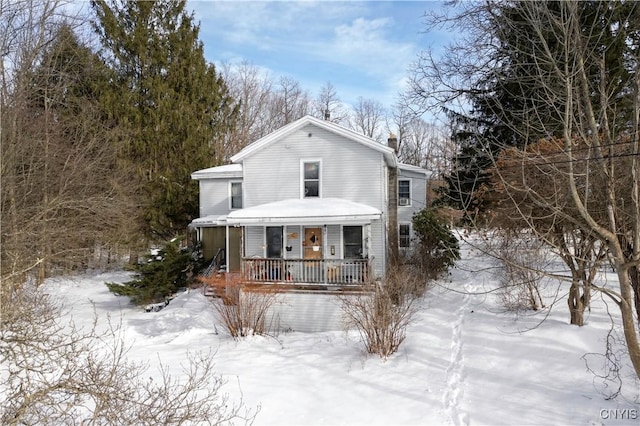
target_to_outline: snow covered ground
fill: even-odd
[[[612,386],[588,370],[583,359],[585,355],[596,374],[604,374],[601,357],[611,322],[608,310],[616,317],[616,307],[596,296],[584,327],[569,326],[565,299],[549,309],[536,313],[515,314],[504,311],[493,293],[485,293],[497,286],[496,271],[479,251],[464,245],[462,259],[448,281],[440,283],[429,292],[398,353],[385,361],[365,354],[356,332],[284,333],[270,337],[251,337],[237,342],[226,335],[209,300],[196,290],[181,294],[160,312],[148,312],[128,304],[128,298],[111,295],[103,283],[107,281],[126,281],[130,276],[123,272],[50,280],[47,284],[53,293],[60,295],[77,323],[90,323],[95,311],[104,325],[110,317],[112,322],[121,323],[127,343],[132,345],[129,355],[131,359],[148,361],[153,367],[160,361],[178,375],[187,351],[216,350],[216,369],[227,381],[224,390],[234,402],[242,399],[248,408],[260,407],[254,425],[577,425],[640,425],[640,387],[624,357],[623,392],[612,401],[605,398]],[[602,278],[615,285],[615,274],[603,274]],[[558,289],[556,285],[547,287],[550,295]]]

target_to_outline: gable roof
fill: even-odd
[[[305,126],[310,124],[346,138],[382,153],[387,163],[390,167],[398,167],[397,159],[393,149],[370,138],[332,122],[319,119],[308,115],[288,124],[256,141],[247,146],[235,155],[230,158],[233,163],[237,163],[252,155],[267,146],[296,131]]]

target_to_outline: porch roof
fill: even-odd
[[[364,224],[369,223],[373,220],[381,218],[382,213],[379,209],[366,205],[348,200],[336,198],[305,198],[303,199],[289,199],[255,206],[231,212],[227,217],[227,223],[240,225],[263,224],[314,225],[351,223]]]
[[[196,227],[219,226],[226,225],[226,221],[227,215],[207,215],[209,216],[200,217],[195,219],[190,223],[189,227]]]

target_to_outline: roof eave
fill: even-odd
[[[228,218],[227,223],[234,225],[251,225],[268,224],[291,225],[336,225],[349,223],[350,224],[366,224],[370,223],[374,220],[380,219],[381,215],[378,214],[374,215],[364,215],[326,216],[304,217],[272,217],[232,218]]]

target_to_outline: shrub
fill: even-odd
[[[275,325],[268,322],[271,320],[268,316],[270,308],[277,300],[277,295],[272,289],[255,289],[252,291],[243,291],[239,279],[232,279],[229,280],[225,289],[225,296],[214,305],[225,327],[231,336],[235,339],[252,335],[264,335],[273,329],[275,329]]]
[[[520,238],[506,233],[500,240],[500,245],[498,249],[499,259],[503,267],[503,274],[499,291],[500,301],[504,308],[510,311],[536,310],[546,307],[540,292],[543,280],[547,276],[545,272],[549,266],[548,251],[544,249],[544,245],[533,237]]]
[[[446,223],[439,219],[434,210],[429,208],[424,208],[413,216],[413,228],[418,238],[419,242],[418,247],[412,255],[412,261],[422,272],[427,279],[435,279],[454,265],[456,261],[460,259],[459,245],[457,239]]]
[[[127,357],[128,345],[122,340],[122,331],[110,324],[106,332],[97,331],[98,317],[91,323],[78,327],[70,320],[66,321],[63,310],[51,297],[33,285],[25,285],[15,289],[4,289],[0,307],[3,314],[0,324],[0,387],[0,424],[121,425],[215,424],[252,423],[256,415],[247,410],[242,402],[234,403],[223,390],[226,381],[214,369],[214,353],[190,353],[183,362],[183,375],[177,376],[171,375],[166,366],[161,365],[155,380],[151,378],[148,364],[131,362]]]
[[[134,266],[136,273],[135,279],[122,284],[116,283],[106,283],[109,290],[115,294],[129,297],[132,303],[139,305],[164,301],[181,289],[190,285],[193,278],[193,271],[199,267],[200,260],[197,255],[194,247],[180,248],[177,240],[172,240],[161,249],[147,256],[145,261]]]
[[[368,353],[377,354],[384,359],[396,352],[406,336],[406,330],[418,308],[418,303],[424,284],[419,275],[409,268],[398,268],[388,272],[384,282],[371,282],[359,293],[340,296],[342,303],[342,308],[345,314],[347,328],[355,327],[359,332]]]

